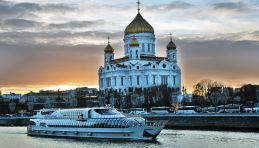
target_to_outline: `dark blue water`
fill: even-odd
[[[247,132],[232,132],[210,131],[204,131],[182,130],[163,130],[159,136],[157,142],[143,142],[133,141],[129,142],[123,141],[94,141],[73,139],[53,138],[47,138],[33,137],[27,136],[26,131],[26,127],[0,127],[0,148],[84,148],[107,147],[126,147],[133,148],[137,147],[142,148],[150,148],[154,147],[165,148],[169,147],[172,148],[259,148],[259,133]]]

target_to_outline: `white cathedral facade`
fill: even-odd
[[[124,57],[116,59],[114,59],[114,50],[109,41],[108,44],[104,50],[104,65],[100,67],[98,71],[99,79],[99,90],[103,91],[111,89],[116,90],[119,92],[125,93],[129,91],[129,88],[148,88],[156,86],[165,85],[171,88],[176,88],[181,89],[181,71],[178,65],[177,60],[177,49],[171,38],[167,46],[166,45],[164,50],[168,51],[165,57],[156,57],[156,49],[155,42],[156,40],[153,27],[143,18],[139,12],[135,18],[126,28],[124,32]]]

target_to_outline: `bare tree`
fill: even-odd
[[[213,105],[218,104],[218,100],[215,99],[216,95],[215,92],[213,95],[212,92],[213,89],[211,88],[215,88],[217,87],[222,88],[225,86],[220,82],[219,82],[212,80],[208,79],[204,79],[202,80],[196,84],[195,83],[194,88],[193,95],[195,95],[199,96],[203,98],[202,102],[207,101],[207,102],[209,101],[213,103]]]

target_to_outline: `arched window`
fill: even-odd
[[[142,51],[145,52],[145,47],[143,42],[142,45]]]
[[[166,68],[166,64],[161,65],[164,67],[162,68]]]
[[[123,83],[124,80],[123,79],[125,78],[121,77],[121,86],[123,86],[124,82]]]
[[[138,50],[136,50],[136,58],[138,58]]]
[[[137,85],[140,85],[140,76],[137,76]]]
[[[132,51],[130,51],[130,58],[132,58]]]

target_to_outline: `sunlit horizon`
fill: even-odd
[[[78,88],[84,87],[100,89],[98,85],[87,85],[65,84],[60,84],[58,85],[34,85],[16,86],[4,87],[0,87],[0,90],[2,94],[16,93],[21,94],[23,95],[28,93],[31,92],[48,91],[46,90],[55,91],[61,90],[59,91],[72,90]],[[238,88],[243,87],[241,86],[246,84],[234,85],[227,85],[221,82],[224,86],[225,87],[226,87]],[[183,87],[187,88],[187,93],[191,94],[193,91],[193,87],[186,87],[184,84]],[[245,83],[248,84],[250,83]]]
[[[3,94],[16,93],[23,94],[23,95],[28,93],[32,91],[33,92],[38,92],[42,90],[46,91],[47,90],[58,91],[58,90],[62,91],[66,90],[70,90],[82,87],[95,88],[99,89],[97,85],[80,85],[64,84],[62,85],[43,85],[35,86],[37,85],[25,86],[18,86],[8,87],[4,87],[0,88],[0,90],[2,93]]]

